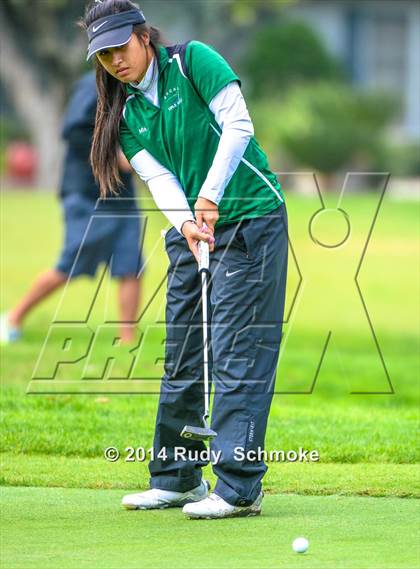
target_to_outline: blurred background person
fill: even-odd
[[[95,75],[91,72],[84,75],[76,84],[64,117],[62,136],[67,145],[60,186],[60,197],[63,209],[65,229],[64,243],[56,266],[43,272],[32,282],[27,293],[6,313],[1,316],[0,333],[1,343],[16,342],[21,336],[24,319],[30,311],[69,280],[82,275],[94,277],[100,263],[109,263],[110,276],[119,280],[118,296],[120,320],[120,339],[128,344],[135,340],[135,329],[133,325],[136,321],[139,302],[140,288],[139,272],[142,264],[139,246],[140,229],[130,165],[121,152],[119,161],[120,173],[123,187],[119,189],[119,197],[99,200],[99,192],[91,168],[89,157],[96,112],[97,101]],[[106,213],[106,218],[100,215]]]

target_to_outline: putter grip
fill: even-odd
[[[199,241],[198,247],[199,255],[199,272],[204,271],[209,271],[209,246],[207,242],[203,241]]]

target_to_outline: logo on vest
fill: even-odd
[[[183,100],[180,96],[179,91],[179,87],[173,87],[166,91],[163,98],[165,102],[166,102],[168,106],[167,107],[168,111],[172,111],[173,110],[182,104]]]
[[[139,134],[146,134],[144,133],[148,132],[149,129],[146,127],[141,127],[143,128],[139,128]]]

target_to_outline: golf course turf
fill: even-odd
[[[3,566],[38,569],[57,568],[143,568],[170,567],[174,569],[199,568],[315,568],[336,569],[354,567],[359,569],[376,568],[415,568],[419,558],[419,549],[414,536],[419,511],[415,501],[392,498],[322,497],[287,495],[265,496],[263,515],[247,519],[225,520],[187,520],[179,509],[148,511],[126,511],[118,507],[122,491],[37,488],[3,488],[3,519],[8,521],[3,534]],[[309,552],[299,555],[293,552],[291,546],[293,539],[301,534],[310,540]]]

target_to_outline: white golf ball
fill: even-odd
[[[293,541],[292,546],[293,550],[297,553],[305,553],[309,547],[309,543],[307,539],[303,537],[298,537]]]

